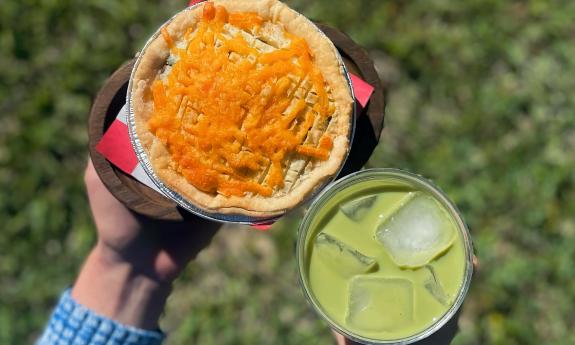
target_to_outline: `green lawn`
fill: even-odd
[[[465,304],[455,344],[575,344],[575,305],[575,96],[575,1],[428,0],[424,1],[378,0],[295,0],[286,2],[308,16],[340,28],[370,51],[387,89],[386,129],[368,167],[397,167],[419,173],[435,181],[455,200],[469,224],[481,265]],[[185,1],[47,0],[0,0],[0,287],[0,344],[29,344],[41,330],[58,293],[71,284],[76,272],[95,238],[81,179],[87,156],[86,122],[91,100],[108,75],[124,61],[132,57],[158,25],[182,7]],[[328,329],[315,316],[300,293],[295,273],[294,250],[297,217],[289,217],[264,234],[245,228],[226,227],[177,283],[163,322],[170,344],[333,344]]]

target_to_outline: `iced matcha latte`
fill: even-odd
[[[387,169],[364,170],[339,181],[321,194],[310,208],[301,226],[298,243],[298,263],[301,281],[306,295],[319,314],[340,332],[356,340],[367,343],[408,343],[428,336],[450,319],[460,306],[467,290],[472,271],[472,250],[468,232],[458,212],[442,193],[421,177],[397,170]]]

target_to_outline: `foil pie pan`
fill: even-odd
[[[190,6],[176,14],[159,27],[158,29],[148,40],[141,51],[137,55],[136,60],[129,80],[126,98],[126,103],[128,106],[128,127],[131,143],[139,162],[146,173],[158,188],[166,197],[175,202],[183,209],[193,214],[209,220],[225,223],[232,223],[253,225],[273,222],[290,210],[287,210],[282,214],[269,217],[256,217],[238,214],[211,212],[197,206],[162,181],[155,172],[147,154],[144,149],[139,139],[136,131],[135,116],[131,100],[134,76],[142,57],[145,53],[151,42],[161,35],[161,28],[167,25],[177,16],[181,13],[192,10],[198,6],[202,6],[202,2],[195,5]],[[356,106],[354,101],[350,123],[348,136],[349,144],[346,155],[336,174],[319,184],[298,206],[306,203],[312,200],[329,184],[336,179],[345,164],[350,151],[353,140],[355,129]],[[354,92],[351,80],[342,58],[338,51],[337,55],[342,73],[346,78],[352,98],[355,100]],[[329,39],[318,27],[314,25],[317,31],[323,35],[326,39]]]

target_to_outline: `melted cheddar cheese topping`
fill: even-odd
[[[317,117],[329,118],[336,109],[330,103],[322,75],[312,62],[312,55],[305,40],[283,31],[290,44],[262,51],[249,44],[242,32],[256,32],[265,21],[256,13],[228,13],[225,8],[206,2],[196,28],[189,29],[184,36],[185,45],[175,43],[164,27],[161,33],[176,61],[165,74],[152,83],[153,113],[148,123],[149,130],[166,146],[174,163],[172,167],[199,190],[215,194],[243,196],[249,193],[268,196],[284,186],[284,171],[287,158],[297,155],[319,160],[327,160],[334,143],[329,135],[323,134],[316,145],[303,143]],[[310,82],[314,101],[310,103],[294,97],[294,81],[305,79]],[[241,30],[235,35],[225,34],[226,23]]]

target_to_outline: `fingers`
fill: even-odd
[[[477,271],[480,267],[480,262],[477,256],[474,255],[472,260],[474,269],[475,270]]]
[[[92,205],[95,201],[99,204],[106,202],[110,203],[113,205],[119,205],[120,207],[124,207],[109,191],[103,183],[95,169],[95,168],[91,159],[89,159],[85,170],[84,179],[85,184],[90,202]]]
[[[89,189],[93,189],[97,187],[98,185],[102,183],[99,177],[96,172],[91,159],[89,157],[87,164],[84,175],[84,182],[88,190]]]
[[[133,239],[135,232],[139,230],[140,226],[130,211],[119,201],[114,197],[100,179],[93,165],[91,159],[89,159],[86,168],[84,178],[88,197],[94,221],[99,234],[99,240],[113,245],[113,247],[120,247],[124,246]]]
[[[124,207],[108,190],[101,180],[95,169],[91,159],[89,159],[87,165],[85,172],[84,179],[90,204],[94,213],[94,217],[102,213],[97,211],[106,205],[124,208]]]
[[[345,337],[339,333],[334,330],[332,330],[332,332],[336,339],[337,345],[360,345],[360,344],[352,340]]]

